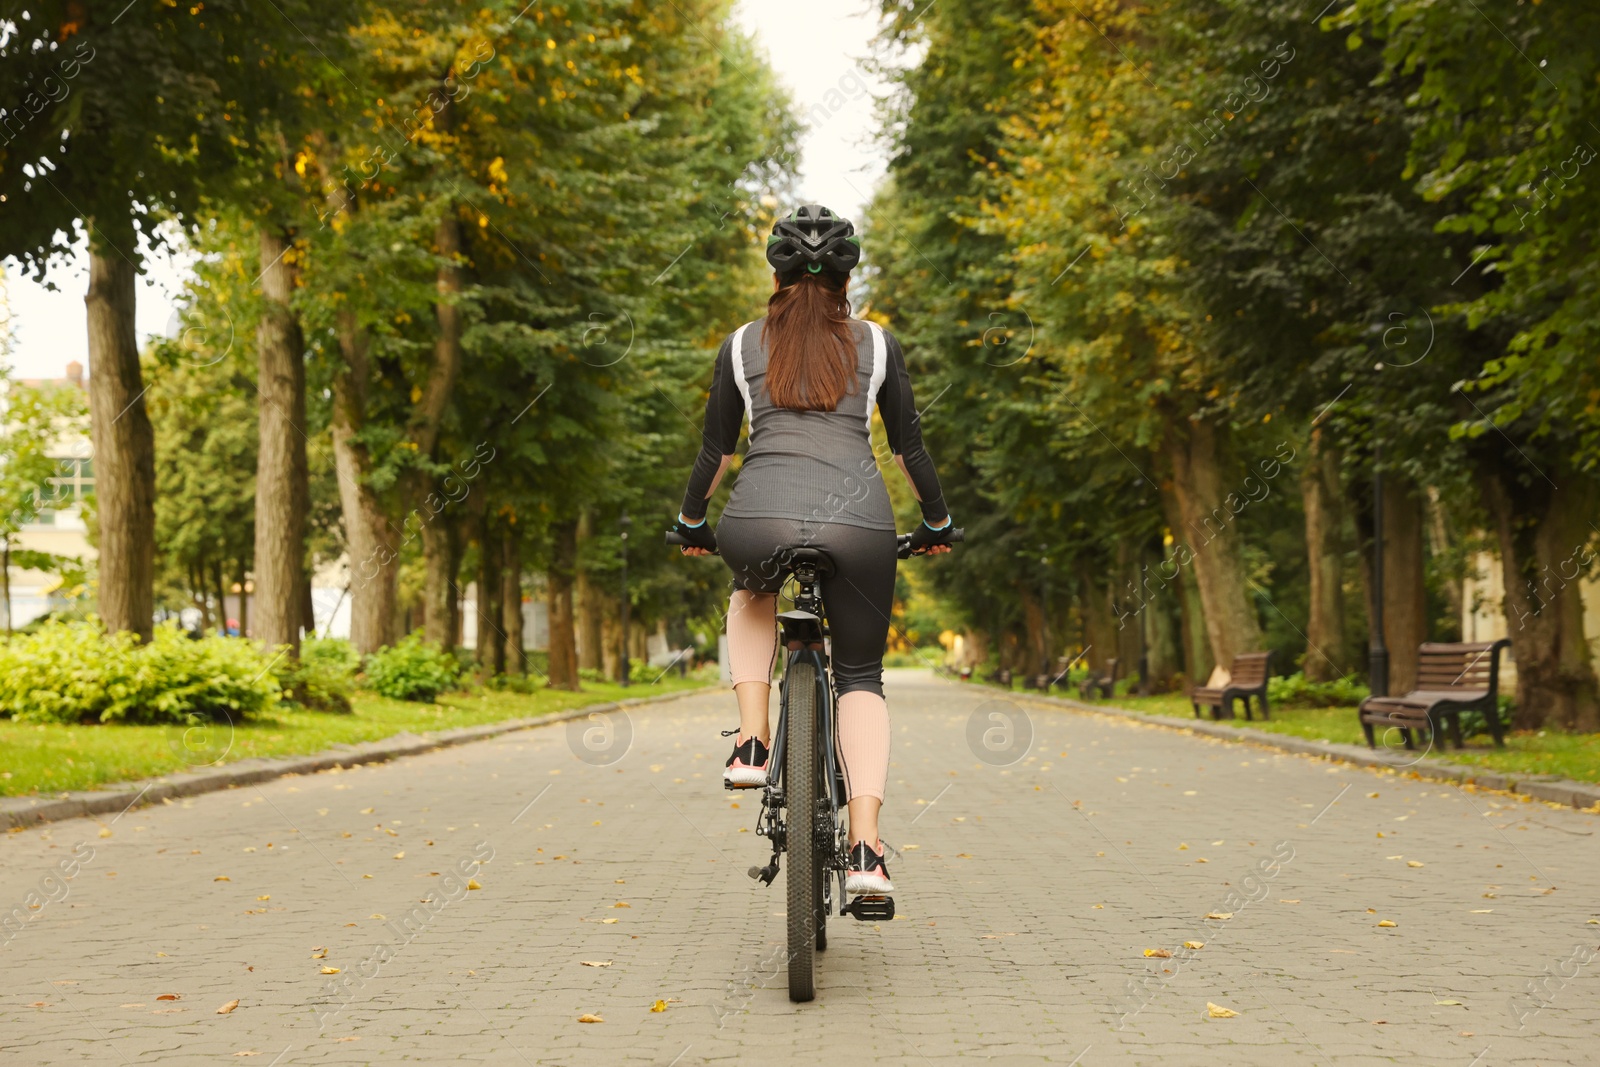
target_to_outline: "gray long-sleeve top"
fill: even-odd
[[[859,387],[844,396],[832,412],[801,411],[774,406],[764,387],[768,353],[762,339],[763,319],[743,326],[726,339],[719,350],[705,416],[701,448],[689,480],[682,509],[685,519],[700,520],[706,513],[707,497],[723,458],[734,453],[746,413],[750,419],[750,441],[738,481],[724,515],[838,523],[874,529],[895,529],[890,501],[871,448],[870,430],[873,405],[879,409],[891,451],[902,459],[920,500],[923,519],[936,526],[948,517],[934,465],[922,442],[920,423],[901,347],[892,334],[873,323],[853,319]]]

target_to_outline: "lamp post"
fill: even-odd
[[[621,645],[620,654],[620,686],[629,687],[632,672],[629,657],[629,636],[630,604],[628,590],[627,552],[628,544],[628,528],[631,524],[631,520],[624,508],[619,518],[621,549],[621,593],[620,616]]]
[[[1384,634],[1384,521],[1383,498],[1382,448],[1375,436],[1373,452],[1374,466],[1372,480],[1372,520],[1373,530],[1371,635],[1369,641],[1369,686],[1372,696],[1388,695],[1389,656]]]

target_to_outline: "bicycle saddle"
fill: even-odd
[[[787,570],[792,571],[802,566],[809,565],[814,567],[819,579],[831,578],[835,574],[836,568],[834,562],[826,552],[819,548],[801,547],[787,550],[785,554]]]

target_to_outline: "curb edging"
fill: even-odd
[[[719,683],[657,697],[643,697],[597,703],[547,715],[532,716],[420,735],[404,731],[378,740],[342,746],[303,756],[245,759],[213,769],[174,774],[131,783],[109,790],[83,790],[52,797],[0,797],[0,829],[22,829],[65,819],[125,812],[142,801],[151,803],[223,790],[284,777],[391,760],[482,740],[512,732],[647,704],[662,703],[723,689]]]
[[[1315,740],[1197,719],[1193,721],[1163,715],[1149,714],[1111,705],[1090,704],[1073,699],[1029,692],[1010,691],[1012,698],[1079,711],[1107,715],[1225,740],[1251,743],[1302,755],[1339,761],[1370,768],[1413,773],[1420,778],[1475,785],[1480,788],[1521,795],[1582,810],[1600,809],[1600,784],[1582,782],[1545,775],[1516,776],[1432,759],[1419,759],[1412,762],[1361,746]]]

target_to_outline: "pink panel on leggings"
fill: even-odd
[[[728,618],[729,666],[733,684],[752,681],[770,683],[777,645],[776,622],[776,595],[736,589],[731,596]]]
[[[838,731],[840,758],[844,769],[849,800],[861,796],[872,796],[883,801],[888,770],[890,745],[890,728],[886,703],[880,695],[866,691],[851,691],[838,697]]]

